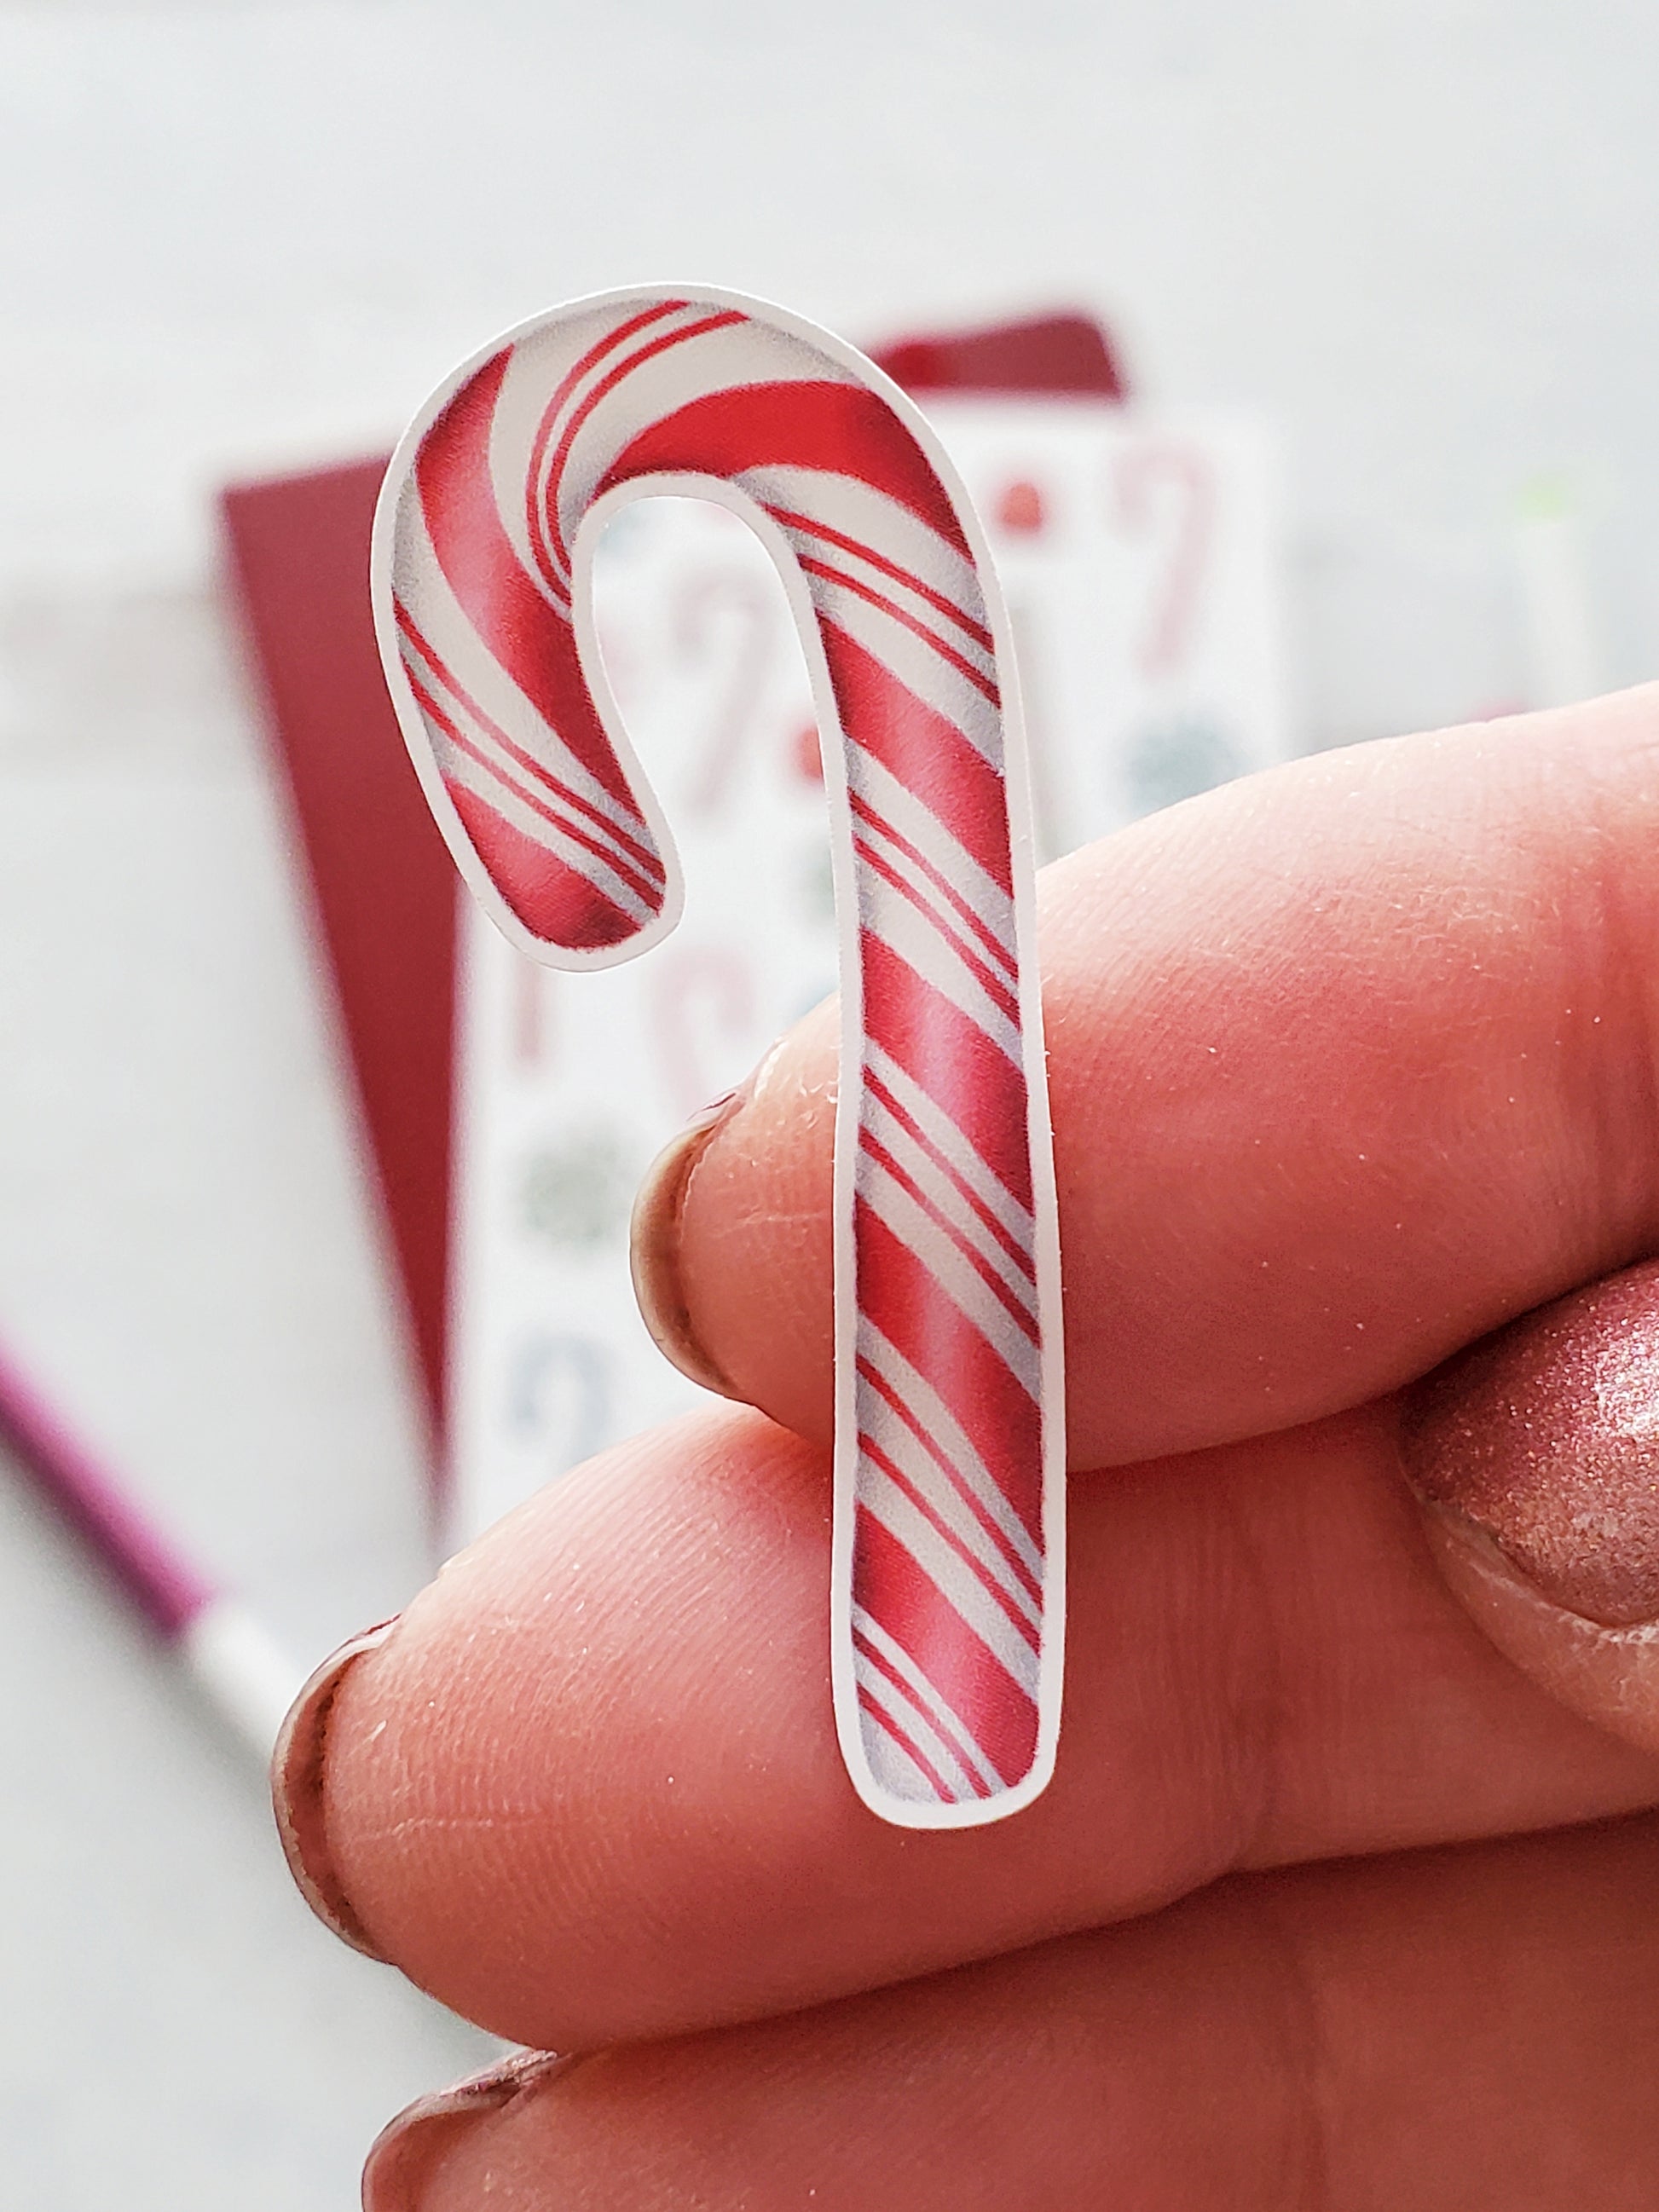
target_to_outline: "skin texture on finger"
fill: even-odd
[[[1302,1431],[1073,1485],[1066,1718],[1054,1783],[1018,1819],[975,1831],[921,1836],[881,1823],[855,1799],[836,1749],[827,1680],[828,1480],[820,1455],[748,1409],[724,1407],[623,1446],[544,1492],[458,1559],[338,1684],[329,1731],[322,1815],[338,1891],[378,1951],[447,2003],[514,2041],[564,2051],[778,2012],[1148,1910],[1230,1869],[1544,1826],[1659,1802],[1659,1765],[1562,1712],[1488,1646],[1445,1590],[1427,1557],[1416,1508],[1398,1479],[1394,1407],[1385,1406]]]
[[[1659,1126],[1655,1080],[1659,878],[1659,687],[1575,709],[1321,756],[1225,787],[1144,822],[1046,871],[1040,882],[1041,942],[1064,1266],[1072,1464],[1100,1467],[1208,1445],[1322,1417],[1400,1386],[1512,1316],[1659,1247]],[[738,1394],[817,1441],[830,1433],[830,1195],[836,1013],[814,1015],[769,1060],[750,1097],[711,1137],[686,1182],[680,1213],[679,1290],[696,1340]]]
[[[1659,2168],[1659,1828],[1644,1823],[1226,1883],[1153,1918],[773,2022],[597,2056],[447,2131],[392,2139],[368,2166],[368,2212],[677,2212],[738,2205],[750,2212],[1650,2212]]]

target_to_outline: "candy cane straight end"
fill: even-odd
[[[670,832],[610,701],[592,631],[588,561],[606,514],[633,496],[687,492],[734,507],[769,547],[790,594],[823,732],[842,944],[842,1038],[836,1161],[836,1506],[830,1617],[836,1726],[854,1787],[883,1818],[915,1828],[971,1826],[1019,1809],[1048,1779],[1059,1726],[1064,1523],[1058,1243],[1035,951],[1029,812],[1005,616],[977,517],[936,438],[900,390],[843,342],[778,307],[701,286],[599,295],[554,310],[495,340],[434,392],[394,455],[375,521],[372,592],[386,678],[424,791],[465,877],[514,942],[555,966],[600,967],[644,951],[672,927],[681,893]]]

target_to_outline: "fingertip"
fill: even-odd
[[[586,2046],[608,2036],[619,1999],[682,2022],[684,1994],[664,1968],[664,1931],[682,1911],[710,1922],[714,1963],[728,1966],[730,1913],[753,1879],[735,1835],[765,1825],[780,1804],[791,1829],[809,1838],[855,1803],[835,1753],[824,1633],[814,1597],[827,1585],[828,1489],[821,1456],[749,1408],[716,1405],[617,1446],[550,1486],[459,1553],[404,1612],[397,1638],[343,1685],[330,1729],[323,1784],[335,1888],[383,1956],[412,1981],[492,2033],[539,2046]]]
[[[636,1303],[649,1336],[672,1364],[690,1381],[728,1399],[739,1395],[704,1346],[704,1332],[694,1320],[687,1297],[682,1256],[682,1234],[687,1199],[698,1169],[723,1124],[742,1111],[745,1094],[733,1091],[695,1115],[656,1156],[647,1170],[634,1203],[629,1228],[629,1267]]]
[[[838,1004],[831,1000],[813,1011],[775,1047],[701,1146],[678,1198],[673,1273],[685,1336],[724,1394],[757,1407],[784,1426],[814,1443],[826,1443],[833,1427],[833,1238],[831,1213],[837,1073]]]
[[[1527,1315],[1448,1362],[1407,1395],[1401,1436],[1405,1469],[1423,1507],[1430,1548],[1448,1585],[1495,1644],[1559,1701],[1644,1748],[1659,1750],[1659,1265],[1650,1261],[1607,1277]]]
[[[1574,1712],[1645,1751],[1659,1753],[1659,1621],[1608,1626],[1558,1606],[1511,1566],[1492,1536],[1445,1509],[1425,1506],[1423,1518],[1429,1547],[1446,1584],[1491,1642],[1540,1687]]]
[[[327,1744],[337,1707],[348,1673],[367,1655],[382,1645],[398,1623],[395,1616],[347,1640],[316,1669],[302,1688],[282,1725],[270,1765],[272,1805],[278,1834],[291,1876],[310,1909],[340,1941],[380,1964],[386,1961],[362,1925],[340,1879],[326,1807]]]
[[[438,2212],[443,2203],[459,2201],[447,2185],[447,2170],[465,2161],[467,2148],[476,2143],[479,2124],[573,2066],[574,2058],[525,2050],[445,2090],[419,2099],[391,2121],[372,2144],[362,2178],[362,2212]]]

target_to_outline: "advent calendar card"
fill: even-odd
[[[1271,441],[1255,421],[1216,414],[1168,415],[1091,402],[1036,398],[1012,401],[938,400],[927,410],[962,473],[988,531],[1011,613],[1031,759],[1040,860],[1054,858],[1142,815],[1285,757],[1287,748],[1279,631],[1276,471]]]
[[[644,960],[583,975],[541,969],[509,946],[471,898],[462,898],[458,1018],[452,1462],[454,1536],[462,1541],[566,1467],[703,1397],[664,1361],[637,1317],[627,1266],[627,1228],[634,1190],[652,1156],[692,1113],[741,1079],[779,1033],[835,988],[836,956],[827,817],[808,679],[781,584],[758,540],[726,509],[664,498],[632,506],[613,522],[593,563],[596,615],[605,663],[627,725],[672,826],[686,881],[685,914],[672,937]]]
[[[653,1346],[635,1310],[626,1259],[631,1195],[648,1160],[691,1113],[744,1076],[777,1035],[836,985],[827,816],[808,680],[783,590],[761,544],[729,511],[702,502],[661,499],[635,503],[613,521],[594,561],[595,611],[607,668],[628,727],[672,825],[686,879],[685,914],[673,936],[643,961],[582,975],[537,969],[507,944],[470,898],[462,900],[453,1314],[452,1536],[459,1543],[594,1450],[702,1400]],[[1280,758],[1287,750],[1279,661],[1275,498],[1270,444],[1256,424],[1213,416],[1172,416],[1085,401],[946,399],[927,408],[984,520],[1009,603],[1031,746],[1040,858],[1053,858],[1142,813]]]

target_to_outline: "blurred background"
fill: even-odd
[[[1659,673],[1658,142],[1652,129],[1659,30],[1633,0],[1171,0],[1160,6],[846,0],[822,12],[682,0],[164,4],[0,3],[0,1346],[158,1524],[246,1602],[297,1667],[399,1604],[431,1571],[430,1438],[417,1362],[280,772],[228,581],[220,489],[382,453],[438,377],[495,331],[563,297],[619,283],[690,276],[776,298],[862,343],[1068,309],[1101,320],[1139,405],[1223,410],[1256,426],[1279,458],[1271,574],[1284,750],[1308,750],[1607,689]],[[329,1941],[288,1890],[257,1769],[16,1464],[1,1456],[0,2137],[13,2199],[48,2210],[295,2212],[352,2204],[362,2148],[398,2103],[478,2060],[484,2041]]]

